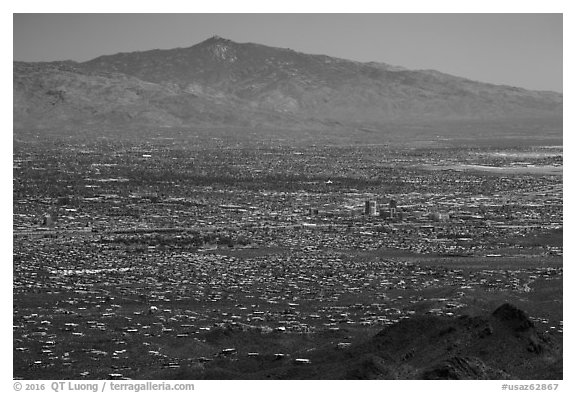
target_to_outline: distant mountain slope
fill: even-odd
[[[511,87],[486,84],[431,71],[413,71],[380,63],[363,63],[318,55],[310,55],[251,43],[241,44],[218,37],[213,37],[192,47],[117,54],[99,57],[88,62],[14,63],[14,111],[16,124],[41,125],[66,122],[100,122],[115,124],[134,122],[158,125],[275,125],[305,127],[327,122],[384,124],[388,122],[463,119],[493,119],[559,117],[562,113],[562,94],[550,92],[537,92]]]
[[[47,128],[58,127],[99,126],[116,127],[145,125],[150,126],[169,126],[200,125],[204,126],[225,125],[247,126],[290,123],[298,125],[298,121],[274,112],[263,112],[255,108],[235,109],[242,105],[234,99],[228,99],[225,103],[217,97],[199,96],[185,91],[174,85],[148,82],[125,74],[87,71],[75,64],[66,62],[48,63],[16,63],[14,65],[14,128],[25,127]]]

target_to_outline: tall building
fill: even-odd
[[[377,215],[378,207],[377,201],[373,200],[375,201],[371,201],[370,206],[370,216],[375,216]]]
[[[389,202],[390,218],[395,218],[397,214],[396,215],[397,205],[397,201],[393,199],[392,198]]]
[[[370,216],[377,216],[378,214],[378,205],[376,200],[366,200],[365,203],[365,212],[364,210],[365,215]]]

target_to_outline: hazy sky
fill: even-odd
[[[14,14],[13,27],[14,60],[29,61],[75,60],[84,61],[101,55],[161,48],[189,47],[215,34],[239,42],[252,42],[287,48],[306,53],[321,54],[361,61],[378,61],[414,69],[433,69],[479,81],[516,86],[530,89],[562,91],[562,14]]]

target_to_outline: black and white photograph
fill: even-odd
[[[13,13],[12,128],[12,257],[12,384],[25,390],[68,391],[116,390],[133,380],[144,381],[140,391],[153,391],[153,384],[171,384],[184,391],[202,390],[200,381],[249,380],[481,380],[532,381],[533,390],[558,390],[563,378],[563,13],[329,13],[317,13]],[[523,389],[506,382],[492,386],[494,391]]]

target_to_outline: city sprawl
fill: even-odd
[[[549,335],[562,336],[562,146],[531,144],[479,146],[445,141],[422,144],[294,144],[272,139],[247,143],[213,133],[191,137],[159,131],[141,139],[47,137],[24,133],[14,139],[13,196],[14,378],[125,379],[209,377],[212,366],[247,373],[272,369],[283,363],[303,367],[315,361],[315,351],[326,347],[342,350],[391,325],[420,314],[452,316],[466,311],[491,310],[505,301],[522,302],[535,324]]]

